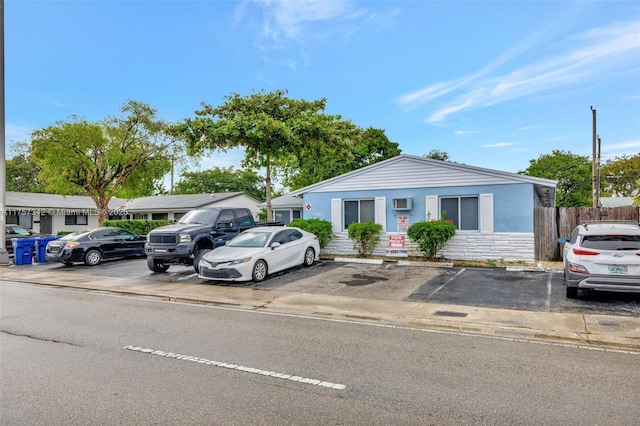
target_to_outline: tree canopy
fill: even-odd
[[[331,143],[314,142],[300,148],[298,152],[289,156],[279,163],[279,170],[282,175],[282,182],[288,189],[298,189],[396,156],[401,153],[397,143],[389,140],[383,130],[372,128],[362,129],[349,123],[341,123],[335,136],[335,140]]]
[[[603,181],[604,189],[608,195],[623,196],[632,196],[633,192],[640,190],[640,153],[633,155],[624,155],[607,162],[602,168],[600,173],[601,181]]]
[[[531,176],[555,180],[558,182],[557,189],[556,206],[561,207],[573,207],[588,206],[592,205],[593,199],[592,180],[592,163],[589,157],[573,154],[569,151],[553,150],[551,154],[545,154],[536,159],[529,160],[530,166],[519,173]]]
[[[14,192],[41,193],[46,192],[40,183],[38,177],[40,170],[29,153],[21,152],[6,160],[6,190]]]
[[[260,200],[264,200],[266,196],[266,190],[264,186],[264,178],[251,169],[234,170],[233,166],[225,169],[216,167],[209,170],[193,172],[186,172],[182,174],[182,179],[175,184],[173,194],[182,194],[214,193],[231,192],[243,192]]]
[[[156,118],[156,111],[143,103],[135,101],[129,101],[121,109],[121,117],[108,117],[101,122],[93,123],[74,116],[67,122],[59,121],[55,125],[36,130],[31,134],[30,152],[39,169],[38,178],[48,192],[64,195],[89,195],[96,205],[99,223],[108,217],[108,204],[113,196],[136,196],[148,190],[171,169],[171,160],[168,156],[169,148],[174,142],[166,138],[164,121]]]
[[[424,157],[437,160],[451,162],[450,157],[450,156],[446,151],[436,150],[438,149],[434,149],[429,152],[429,153],[424,155]]]
[[[195,112],[195,118],[190,118],[171,127],[169,131],[171,135],[185,140],[190,154],[199,155],[208,150],[226,150],[238,147],[244,148],[245,156],[242,163],[243,167],[258,168],[265,168],[265,179],[267,219],[271,221],[271,205],[272,167],[281,165],[283,161],[299,154],[306,148],[318,145],[334,146],[339,158],[348,156],[347,146],[342,141],[353,134],[355,128],[350,122],[342,120],[340,116],[324,115],[325,99],[310,101],[287,98],[287,90],[276,90],[271,92],[255,92],[248,96],[243,96],[233,93],[225,97],[225,104],[215,107],[202,102],[202,109]]]

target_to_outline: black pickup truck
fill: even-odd
[[[165,272],[171,264],[193,265],[197,273],[199,261],[206,252],[223,245],[237,234],[247,229],[259,226],[282,226],[283,222],[255,222],[251,212],[248,208],[235,208],[215,207],[193,210],[184,215],[179,222],[154,229],[148,233],[145,248],[145,252],[149,269],[155,272]]]

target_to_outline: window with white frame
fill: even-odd
[[[343,203],[343,217],[344,229],[347,229],[351,223],[359,223],[370,222],[375,223],[375,204],[374,199],[363,199],[359,200],[345,200]]]
[[[446,213],[445,220],[451,220],[456,226],[458,230],[465,231],[479,231],[479,201],[478,196],[457,196],[453,197],[440,197],[440,211]]]

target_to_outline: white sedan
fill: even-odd
[[[205,279],[231,281],[250,281],[259,282],[265,279],[269,273],[275,273],[299,265],[310,266],[319,259],[320,249],[318,239],[316,235],[294,227],[269,226],[253,228],[244,231],[222,246],[205,254],[198,264],[199,277]]]

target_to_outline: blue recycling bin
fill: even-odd
[[[14,264],[19,265],[32,264],[33,253],[35,245],[35,238],[11,238],[12,244],[14,251]]]
[[[44,236],[35,238],[36,260],[38,262],[46,262],[46,246],[49,241],[54,240],[58,238],[58,236]]]

